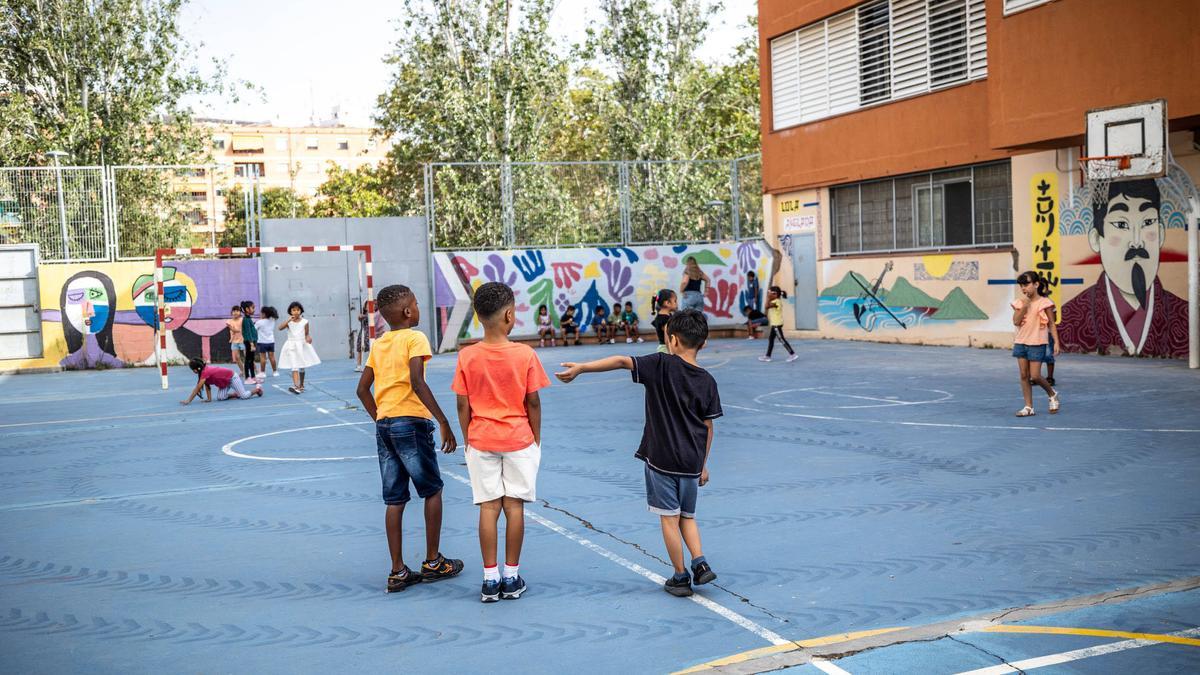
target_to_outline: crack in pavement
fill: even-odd
[[[1011,668],[1022,675],[1026,675],[1025,671],[1010,663],[1002,657],[980,646],[962,639],[957,638],[952,635],[946,635],[947,638],[955,642],[972,648],[996,659],[1002,664]]]
[[[1093,607],[1105,604],[1117,599],[1131,597],[1136,597],[1145,593],[1145,589],[1136,589],[1131,591],[1105,596],[1098,599],[1089,599],[1085,601],[1078,601],[1070,602],[1054,605],[1046,605],[1041,608],[1047,610],[1067,609],[1065,610]],[[998,622],[1012,613],[1022,611],[1026,607],[1015,607],[1007,610],[991,619],[992,622]]]
[[[565,515],[577,521],[587,529],[596,532],[635,549],[644,555],[668,567],[672,567],[670,562],[648,551],[638,543],[624,539],[597,527],[590,521],[567,510],[550,504],[546,499],[539,499],[543,507]],[[755,608],[778,621],[790,624],[789,620],[772,612],[764,607],[753,602],[745,596],[735,592],[724,586],[711,582],[710,585],[736,598],[741,602]]]

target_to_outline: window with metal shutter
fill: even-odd
[[[802,120],[810,120],[828,115],[828,82],[827,71],[828,63],[825,30],[825,22],[820,22],[798,32],[798,40],[800,71],[800,107]]]
[[[771,41],[772,97],[773,127],[781,128],[800,123],[800,105],[799,66],[797,41],[798,33],[792,32]]]
[[[986,5],[985,0],[968,0],[967,9],[968,39],[968,58],[969,78],[973,79],[985,77],[987,73],[987,44],[986,21]]]
[[[926,0],[892,0],[892,96],[896,98],[928,91],[928,44]]]
[[[858,49],[857,12],[848,12],[831,18],[827,21],[828,83],[828,114],[835,114],[860,108],[859,90]]]
[[[857,11],[858,18],[860,101],[864,105],[889,99],[891,94],[890,6],[887,0],[881,0],[861,6]]]
[[[1004,14],[1007,15],[1044,4],[1051,0],[1004,0]]]
[[[964,0],[930,0],[928,9],[929,57],[929,71],[930,87],[933,88],[964,81],[967,77],[967,36],[966,5]]]

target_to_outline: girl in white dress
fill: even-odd
[[[302,317],[304,309],[301,303],[293,301],[288,308],[289,318],[277,326],[279,331],[287,330],[287,340],[279,351],[278,362],[280,368],[288,368],[292,370],[293,386],[288,389],[293,393],[298,394],[304,392],[305,369],[319,364],[320,360],[311,344],[312,340],[309,329],[309,322]]]

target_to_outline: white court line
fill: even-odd
[[[577,535],[527,507],[524,512],[534,521],[552,531],[563,536],[635,573],[659,585],[666,583],[666,578],[625,558],[614,552],[589,540]],[[776,633],[745,617],[713,601],[698,595],[693,595],[687,598],[774,645],[795,644]],[[442,473],[469,486],[471,482],[466,478],[443,468]]]
[[[869,419],[863,418],[859,419],[768,410],[723,403],[723,407],[749,411],[770,415],[780,415],[817,420],[847,422],[862,424],[874,424],[979,430],[1063,431],[1102,432],[1129,432],[1199,434],[1200,429],[1142,428],[1123,428],[1057,427],[1049,426],[1045,427],[1008,425],[980,425]]]
[[[962,672],[956,675],[1000,675],[1039,668],[1122,651],[1160,644],[1169,644],[1154,640],[1133,639],[1023,660],[1010,663]],[[1192,637],[1200,635],[1200,627],[1168,634],[1177,637]]]
[[[836,406],[831,406],[840,409],[855,409],[923,405],[940,403],[953,399],[953,394],[944,390],[930,389],[917,389],[916,391],[932,392],[944,395],[940,398],[918,401],[907,401],[835,392],[830,389],[845,389],[856,385],[848,385],[843,387],[815,387],[781,390],[760,395],[753,399],[756,403],[775,407],[798,408],[807,408],[811,406],[782,403],[772,403],[763,399],[781,394],[795,392],[808,392],[835,397],[839,397],[879,402],[884,405]]]
[[[373,424],[370,420],[360,422],[342,422],[331,424],[308,426],[270,432],[244,437],[223,445],[221,450],[223,454],[233,457],[244,459],[250,459],[266,461],[338,461],[377,458],[377,455],[361,456],[321,457],[274,457],[254,455],[237,452],[232,449],[241,443],[261,438],[295,432],[327,428]]]
[[[818,669],[830,675],[852,675],[849,672],[829,661],[817,658],[813,658],[810,663]]]
[[[148,413],[114,416],[57,420],[0,424],[0,428],[63,424],[137,418],[166,416],[187,414],[187,410],[181,409],[177,411],[156,413]],[[264,405],[256,406],[257,409],[288,407],[299,407],[298,403]]]

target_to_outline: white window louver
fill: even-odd
[[[987,76],[986,0],[876,0],[771,40],[773,123],[777,129],[857,109],[870,104],[924,93],[940,88]]]
[[[1037,6],[1048,2],[1051,0],[1004,0],[1004,14],[1007,15]]]

